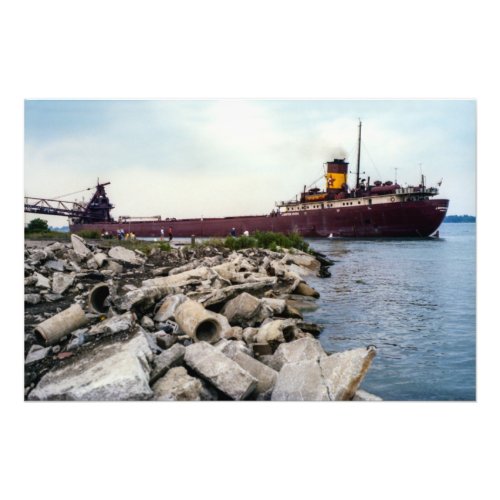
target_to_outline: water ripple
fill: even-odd
[[[335,265],[331,267],[332,277],[328,279],[313,278],[310,283],[321,293],[317,310],[306,313],[306,319],[322,323],[325,327],[319,339],[327,351],[335,352],[371,344],[377,346],[378,353],[363,383],[365,389],[389,400],[474,400],[476,379],[475,304],[476,295],[475,272],[475,224],[445,224],[440,228],[442,239],[383,240],[310,240],[312,247],[336,260]]]

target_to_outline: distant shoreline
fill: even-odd
[[[443,222],[446,223],[474,223],[476,222],[476,218],[475,216],[465,215],[448,215],[450,216],[446,216]]]

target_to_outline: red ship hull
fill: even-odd
[[[167,236],[168,228],[172,228],[174,237],[226,237],[234,227],[239,236],[245,231],[271,231],[285,233],[297,232],[305,237],[326,237],[330,235],[338,237],[426,237],[435,232],[445,217],[449,201],[442,199],[429,199],[425,200],[375,204],[371,206],[348,206],[340,208],[322,208],[289,214],[256,216],[245,216],[218,218],[188,219],[148,221],[106,222],[77,224],[70,225],[70,231],[75,232],[83,230],[96,230],[100,232],[106,231],[115,236],[118,228],[128,232],[132,232],[138,237],[148,237],[159,238],[162,228]]]

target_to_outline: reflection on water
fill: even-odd
[[[312,278],[308,280],[321,294],[316,311],[306,313],[306,319],[325,325],[320,340],[327,351],[340,351],[371,344],[378,346],[378,353],[362,385],[367,390],[387,400],[475,400],[476,387],[476,341],[475,224],[443,224],[440,229],[441,239],[383,239],[377,240],[361,239],[309,240],[313,248],[327,255],[336,262],[331,268],[332,277],[327,279]]]

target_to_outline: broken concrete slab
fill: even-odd
[[[222,314],[226,317],[231,325],[237,325],[243,327],[250,327],[260,324],[265,319],[272,316],[273,311],[271,307],[266,306],[257,298],[247,292],[243,292],[227,302],[221,311]]]
[[[41,299],[41,298],[40,294],[25,294],[24,296],[24,300],[26,304],[29,304],[34,305],[40,303]]]
[[[127,249],[121,246],[115,246],[110,249],[108,253],[109,257],[116,260],[123,264],[134,266],[139,266],[144,263],[144,259],[139,256],[136,252]]]
[[[318,292],[306,283],[302,281],[301,280],[293,291],[294,294],[309,297],[319,298],[320,296],[319,292]]]
[[[319,271],[321,266],[319,261],[313,256],[302,252],[292,251],[294,252],[287,252],[281,260],[285,265],[289,265],[293,264],[298,267],[292,267],[292,269],[302,275],[306,275],[311,274],[317,275]]]
[[[130,330],[134,324],[136,319],[135,313],[128,312],[121,315],[117,315],[107,319],[93,326],[90,329],[88,333],[89,336],[96,335],[109,335],[118,333]]]
[[[288,342],[294,339],[296,328],[294,320],[274,320],[262,325],[254,338],[255,343],[267,343],[276,347],[279,343]]]
[[[151,373],[150,380],[151,385],[155,383],[160,378],[171,368],[175,366],[179,366],[183,362],[186,348],[182,345],[177,343],[165,351],[154,357],[153,362],[153,369]]]
[[[47,357],[52,351],[52,347],[43,348],[42,346],[37,345],[33,345],[28,354],[25,360],[25,364],[29,364],[34,362],[39,361]]]
[[[242,400],[249,396],[255,388],[257,384],[257,380],[235,362],[212,346],[205,342],[199,342],[191,345],[186,348],[185,359],[186,364],[202,377],[233,400]]]
[[[203,388],[202,382],[198,379],[189,375],[187,371],[184,367],[180,366],[169,370],[166,375],[159,379],[153,386],[154,400],[159,401],[200,401]]]
[[[149,385],[150,364],[152,359],[152,354],[144,335],[140,331],[127,341],[118,341],[105,345],[101,345],[90,350],[81,356],[69,358],[63,366],[52,370],[42,377],[38,384],[29,394],[28,400],[74,400],[97,401],[144,400],[152,398],[153,393]]]
[[[37,272],[35,272],[34,275],[37,279],[37,281],[35,285],[37,288],[42,288],[49,289],[51,288],[50,281],[48,278]]]
[[[291,363],[309,360],[319,361],[319,359],[327,356],[319,341],[312,338],[305,337],[301,339],[295,340],[287,343],[283,343],[279,345],[274,354],[275,361],[273,363],[277,368],[279,372],[285,363]]]
[[[271,398],[272,401],[326,401],[330,400],[328,391],[324,382],[319,362],[315,360],[308,360],[295,363],[289,363],[284,365],[278,374]]]
[[[75,280],[75,273],[54,272],[52,279],[52,289],[53,293],[58,294],[62,294],[66,292],[73,284]]]
[[[349,400],[353,398],[371,363],[376,354],[376,349],[371,346],[367,348],[360,348],[333,354],[325,358],[319,360],[322,376],[323,377],[331,400]]]
[[[102,267],[106,261],[107,261],[108,257],[106,254],[102,252],[95,253],[93,257],[98,267]]]
[[[77,256],[81,259],[85,259],[92,254],[91,250],[87,246],[84,239],[77,235],[73,234],[71,236],[71,243],[74,251]]]
[[[66,265],[65,261],[61,260],[50,260],[45,263],[45,267],[50,270],[55,271],[64,272]]]
[[[274,370],[262,363],[256,359],[241,351],[225,349],[223,352],[257,380],[257,384],[252,394],[252,398],[254,397],[258,400],[269,400],[276,382],[278,373]]]

